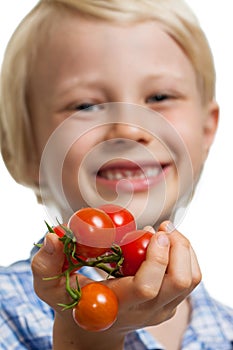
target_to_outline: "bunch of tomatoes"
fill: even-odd
[[[49,231],[57,234],[64,246],[64,260],[63,271],[61,275],[56,277],[66,276],[66,289],[72,299],[71,304],[59,304],[65,309],[73,308],[73,317],[76,323],[85,330],[94,331],[100,331],[105,330],[112,326],[116,320],[118,311],[118,301],[114,291],[105,285],[99,282],[92,282],[80,288],[78,282],[78,278],[76,278],[77,288],[71,288],[70,283],[70,276],[83,266],[98,268],[106,272],[108,277],[115,277],[134,276],[141,264],[145,259],[147,247],[153,234],[151,232],[143,230],[137,230],[135,220],[133,216],[127,209],[117,205],[107,204],[96,208],[83,208],[74,213],[66,224],[60,224],[54,227],[49,226],[46,222]]]

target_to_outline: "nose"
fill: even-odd
[[[142,127],[143,126],[138,126],[127,123],[115,123],[110,126],[110,129],[107,134],[106,137],[107,140],[112,140],[117,143],[123,143],[123,142],[128,140],[135,141],[144,145],[146,145],[150,143],[152,139],[152,136],[149,131]]]

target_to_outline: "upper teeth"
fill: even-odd
[[[157,167],[148,167],[144,169],[131,169],[133,170],[126,169],[128,170],[120,169],[122,170],[116,169],[109,169],[105,171],[101,171],[101,176],[104,177],[109,180],[119,180],[127,178],[142,179],[144,179],[150,177],[154,177],[158,175],[161,171],[161,168]]]

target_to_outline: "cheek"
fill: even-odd
[[[67,201],[72,208],[76,210],[80,207],[87,205],[86,196],[88,199],[88,193],[92,193],[93,190],[92,185],[92,181],[90,169],[90,161],[85,160],[93,157],[87,157],[96,146],[98,143],[94,133],[89,133],[79,138],[70,148],[65,157],[64,161],[62,165],[62,184],[64,193]]]
[[[51,204],[69,216],[73,213],[72,209],[76,210],[82,206],[86,206],[81,194],[81,187],[88,190],[88,194],[90,191],[90,179],[86,175],[86,170],[85,161],[83,164],[83,160],[90,150],[94,148],[103,139],[103,133],[99,132],[99,130],[92,130],[89,132],[85,132],[84,126],[81,132],[76,121],[72,119],[56,128],[47,141],[44,132],[40,140],[40,146],[42,150],[41,154],[40,175],[40,184],[42,188],[42,195],[43,201],[47,207]],[[79,182],[79,175],[80,169],[84,176],[84,181],[81,186]],[[45,142],[45,148],[43,145]]]
[[[79,171],[80,166],[85,166],[85,159],[96,147],[101,140],[100,139],[101,134],[99,133],[95,130],[86,133],[72,140],[75,140],[69,143],[67,149],[65,156],[63,167],[63,169],[67,172]]]
[[[201,125],[193,122],[192,127],[183,128],[181,131],[182,133],[181,135],[184,143],[187,149],[187,152],[189,156],[191,161],[194,179],[198,178],[203,164],[203,158],[204,146],[203,131]]]
[[[63,181],[66,186],[71,186],[77,179],[79,171],[83,168],[83,164],[85,159],[85,157],[94,146],[92,142],[90,142],[91,138],[91,137],[82,136],[78,141],[72,144],[66,154],[62,163],[62,167]]]

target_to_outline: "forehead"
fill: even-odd
[[[132,52],[138,50],[151,48],[153,49],[159,46],[160,52],[156,52],[157,55],[162,53],[166,54],[167,46],[172,44],[173,48],[177,49],[175,41],[167,34],[161,24],[155,21],[150,20],[141,22],[131,23],[113,22],[92,18],[94,17],[83,17],[77,13],[75,14],[68,15],[60,21],[51,21],[50,34],[45,33],[42,46],[46,45],[47,49],[57,50],[59,52],[67,48],[70,42],[74,45],[73,49],[77,48],[81,55],[82,51],[85,53],[91,50],[99,51],[102,55],[110,53],[110,48],[112,49],[121,47],[130,49]]]
[[[129,70],[139,75],[156,70],[158,74],[174,75],[178,78],[183,79],[191,74],[194,78],[195,73],[190,61],[179,46],[172,37],[168,35],[159,23],[155,21],[149,21],[130,24],[117,23],[109,22],[92,18],[86,18],[76,14],[72,14],[59,21],[52,23],[49,35],[45,36],[38,55],[34,73],[42,80],[57,79],[68,73],[73,78],[77,73],[82,74],[86,73],[100,75],[107,77],[109,72],[111,75],[128,74]]]

